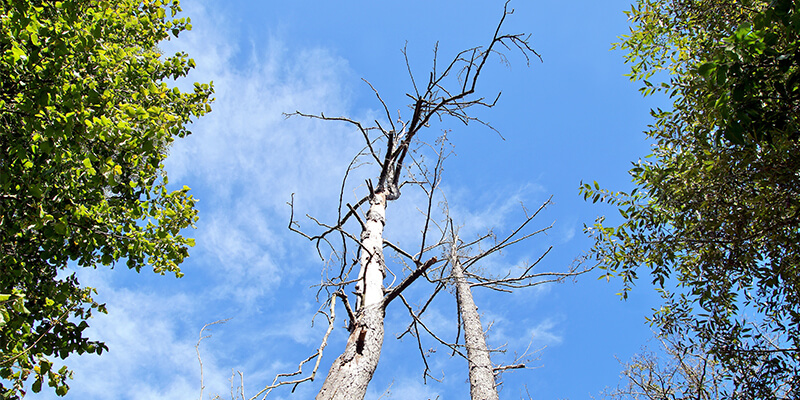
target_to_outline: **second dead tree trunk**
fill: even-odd
[[[451,248],[450,260],[453,278],[455,282],[458,310],[464,327],[464,342],[467,352],[467,360],[469,371],[470,393],[472,400],[499,400],[493,367],[491,362],[490,355],[477,307],[474,302],[470,286],[464,274],[461,264],[458,259],[457,246]],[[459,237],[455,234],[454,240],[458,243]]]
[[[531,231],[527,226],[552,202],[549,198],[532,214],[522,205],[525,217],[519,225],[502,238],[496,236],[491,230],[467,242],[462,242],[445,204],[446,223],[443,227],[442,238],[450,236],[446,244],[446,267],[437,269],[437,277],[428,276],[428,280],[437,284],[433,291],[419,309],[414,310],[408,303],[404,302],[413,320],[401,337],[409,333],[417,339],[422,360],[425,365],[424,377],[428,377],[429,368],[420,338],[420,332],[426,332],[437,341],[467,361],[471,400],[498,400],[499,377],[504,371],[528,368],[527,364],[531,359],[528,353],[530,347],[510,363],[493,363],[490,356],[494,352],[504,352],[504,350],[490,349],[487,344],[486,337],[472,293],[473,288],[483,288],[502,293],[506,293],[543,284],[561,282],[568,278],[575,277],[591,270],[594,266],[586,266],[580,258],[565,272],[541,272],[534,270],[553,247],[551,246],[531,262],[526,262],[495,276],[477,271],[479,263],[489,257],[551,229],[552,225]],[[421,318],[435,297],[449,287],[454,287],[458,313],[458,331],[455,342],[447,342],[429,328]],[[460,341],[462,327],[464,332],[462,344]]]

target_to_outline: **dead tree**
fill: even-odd
[[[467,351],[467,355],[471,398],[485,400],[499,400],[493,368],[488,347],[477,307],[474,302],[469,283],[464,275],[463,268],[459,259],[457,246],[452,246],[450,258],[453,279],[455,284],[459,316],[463,323],[464,335],[464,345]],[[458,234],[453,233],[454,243],[459,241]]]
[[[603,398],[613,400],[678,399],[692,399],[705,400],[729,398],[734,399],[747,398],[731,379],[730,371],[725,370],[718,359],[708,352],[709,346],[701,341],[687,342],[682,331],[675,335],[659,335],[656,351],[645,349],[623,365],[624,369],[620,375],[625,384],[613,389],[607,388],[603,393]],[[788,388],[782,387],[783,393],[775,393],[777,398],[787,398]]]
[[[485,288],[500,292],[508,292],[547,283],[554,283],[586,273],[593,268],[579,259],[564,272],[540,272],[536,268],[553,247],[548,248],[532,262],[511,269],[499,276],[477,271],[477,266],[486,258],[550,230],[553,224],[537,229],[529,229],[530,223],[552,202],[549,198],[535,212],[530,213],[522,206],[525,215],[520,224],[504,237],[498,238],[491,230],[468,242],[462,241],[457,229],[444,206],[445,222],[442,237],[447,238],[443,253],[445,264],[425,276],[435,286],[421,306],[416,309],[402,299],[413,320],[400,338],[409,333],[417,339],[421,357],[425,366],[423,377],[432,378],[421,341],[421,332],[425,332],[441,344],[451,349],[453,354],[464,358],[467,363],[472,400],[489,400],[498,398],[499,375],[508,370],[529,368],[529,348],[509,364],[496,364],[491,361],[490,354],[499,350],[488,348],[483,327],[472,293],[473,288]],[[449,288],[454,288],[459,320],[459,329],[455,341],[449,342],[425,325],[421,317],[436,297]],[[462,343],[460,329],[464,329]]]
[[[518,50],[528,63],[531,56],[539,56],[529,45],[529,35],[501,33],[506,17],[513,13],[506,3],[500,20],[488,45],[467,49],[456,54],[442,69],[438,62],[438,45],[434,50],[433,67],[424,86],[418,86],[405,55],[414,92],[406,94],[412,101],[405,119],[399,111],[396,120],[376,89],[370,84],[385,113],[384,123],[364,124],[351,118],[302,113],[298,111],[287,115],[341,122],[354,126],[364,141],[364,147],[348,168],[342,183],[337,220],[331,224],[308,216],[320,232],[313,234],[301,229],[295,217],[294,201],[290,202],[291,212],[289,229],[314,242],[321,257],[330,250],[338,264],[324,274],[319,293],[325,298],[319,312],[327,319],[328,328],[317,350],[299,364],[297,371],[277,376],[274,381],[249,399],[264,398],[275,388],[285,385],[295,386],[303,382],[314,379],[335,320],[336,299],[341,300],[347,313],[349,337],[342,353],[332,364],[316,399],[362,399],[377,366],[384,338],[384,317],[387,306],[399,297],[411,314],[413,327],[420,327],[419,315],[425,310],[415,312],[402,295],[409,286],[422,277],[438,286],[445,280],[431,278],[432,270],[442,271],[449,262],[438,262],[437,256],[447,258],[447,229],[436,210],[443,162],[447,155],[445,139],[439,149],[429,146],[436,153],[434,166],[430,167],[420,158],[415,158],[415,152],[425,140],[432,141],[435,137],[420,138],[421,133],[434,121],[452,117],[465,124],[472,122],[489,125],[467,113],[474,107],[494,107],[499,94],[490,101],[476,94],[476,87],[488,60],[495,57],[507,64],[505,51]],[[388,204],[399,199],[402,192],[410,188],[418,188],[425,193],[428,203],[421,207],[424,219],[418,247],[413,250],[403,248],[384,237]],[[374,170],[375,181],[367,179],[364,186],[366,193],[352,202],[345,202],[344,195],[350,174],[366,157]],[[400,261],[403,271],[392,272],[386,264],[385,250]],[[485,286],[500,286],[500,282],[482,281]],[[313,365],[311,373],[303,374],[304,365]],[[390,273],[394,279],[386,286],[385,280]],[[245,399],[243,388],[235,396]],[[472,277],[465,264],[465,276]],[[350,289],[355,297],[351,307]]]
[[[369,84],[385,112],[385,121],[367,124],[345,117],[333,117],[297,112],[287,115],[342,122],[353,126],[363,139],[364,147],[347,169],[341,186],[337,219],[331,224],[308,216],[319,232],[312,234],[300,228],[292,198],[289,229],[314,242],[321,258],[329,250],[337,264],[325,272],[318,292],[324,300],[319,311],[325,318],[328,327],[317,350],[299,364],[295,372],[277,375],[273,382],[251,397],[244,396],[244,376],[239,373],[240,387],[231,387],[231,398],[250,399],[264,398],[275,388],[286,385],[293,386],[315,378],[336,318],[336,302],[341,301],[347,314],[349,337],[342,353],[332,364],[316,399],[362,399],[379,361],[384,338],[384,317],[388,304],[400,298],[411,319],[409,326],[399,337],[410,334],[416,338],[425,368],[422,377],[431,377],[421,339],[423,332],[466,360],[469,367],[473,399],[497,399],[497,376],[505,370],[527,367],[521,361],[502,366],[493,364],[472,294],[473,288],[483,287],[503,292],[559,280],[585,272],[572,269],[562,273],[539,272],[534,269],[549,250],[517,272],[496,276],[479,273],[476,266],[485,258],[548,230],[550,226],[536,230],[529,230],[530,222],[550,201],[525,218],[509,235],[499,239],[490,231],[468,242],[462,242],[439,188],[443,163],[449,153],[446,135],[437,138],[438,146],[429,145],[435,137],[419,137],[432,121],[452,117],[465,124],[475,122],[492,127],[468,113],[473,106],[493,108],[500,94],[489,101],[475,93],[478,81],[488,60],[494,57],[507,64],[505,51],[518,49],[528,63],[537,54],[529,45],[529,35],[501,33],[506,17],[513,13],[506,3],[500,20],[488,45],[471,48],[458,53],[441,69],[438,63],[438,46],[434,50],[433,67],[424,86],[418,86],[405,55],[414,92],[406,94],[411,100],[407,119],[399,111],[396,120],[376,89]],[[410,189],[422,190],[427,202],[419,207],[423,217],[418,246],[411,250],[384,237],[388,203],[399,200],[401,193]],[[453,342],[447,342],[425,325],[421,318],[438,294],[455,290],[459,317],[458,334]],[[351,174],[365,157],[375,170],[363,187],[367,192],[347,203],[344,195]],[[403,296],[413,282],[424,279],[432,290],[416,308]],[[397,260],[399,268],[389,269],[387,258]],[[420,153],[434,154],[432,166]],[[461,342],[462,320],[465,338]],[[389,274],[393,280],[386,286]],[[310,372],[302,371],[308,364]]]
[[[354,204],[340,205],[340,216],[334,224],[327,224],[314,220],[325,231],[313,236],[300,231],[294,219],[290,223],[290,228],[320,245],[324,243],[331,244],[331,238],[337,234],[341,237],[342,248],[336,249],[341,259],[339,274],[324,281],[322,286],[330,296],[341,297],[347,310],[351,310],[345,288],[353,284],[356,298],[354,311],[350,311],[349,338],[343,352],[334,362],[316,399],[362,399],[377,366],[384,338],[383,323],[386,307],[416,280],[436,264],[438,258],[428,256],[441,246],[441,241],[435,241],[432,247],[427,242],[432,218],[431,211],[439,175],[423,182],[400,182],[411,156],[409,152],[418,139],[420,133],[433,118],[453,117],[466,124],[472,121],[482,122],[466,113],[473,106],[493,107],[496,101],[488,102],[482,97],[475,96],[476,86],[488,59],[494,55],[506,58],[499,49],[518,48],[526,59],[535,52],[528,43],[528,36],[520,34],[502,34],[501,29],[506,17],[512,13],[506,5],[492,39],[486,47],[476,47],[459,52],[443,70],[438,70],[435,53],[433,69],[425,86],[420,90],[412,76],[414,92],[407,95],[412,100],[410,119],[399,117],[394,121],[388,107],[373,88],[386,113],[389,126],[384,127],[377,120],[372,127],[346,117],[332,117],[295,112],[294,115],[331,121],[340,121],[353,125],[362,135],[365,145],[364,153],[379,169],[376,183],[366,180],[367,194]],[[414,253],[400,248],[383,237],[387,204],[400,198],[404,184],[420,185],[429,195],[428,213],[422,235],[419,250]],[[387,247],[405,259],[409,268],[398,285],[383,287],[387,272],[384,251]],[[347,240],[357,244],[359,270],[355,277],[350,276],[354,265],[348,265]],[[356,237],[345,228],[350,219],[355,219],[362,232]],[[369,207],[362,216],[362,206]]]

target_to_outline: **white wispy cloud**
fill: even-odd
[[[547,198],[546,189],[536,183],[528,183],[503,190],[487,192],[482,192],[473,188],[446,186],[447,195],[450,201],[450,211],[457,224],[462,225],[461,234],[465,237],[474,236],[484,233],[489,230],[509,229],[518,225],[524,219],[526,210],[530,213],[535,211]],[[542,215],[535,223],[539,226],[543,224],[548,225],[553,221],[546,220],[546,215]]]
[[[485,330],[489,329],[487,335],[488,343],[491,348],[506,350],[505,354],[499,353],[493,354],[493,363],[499,363],[504,362],[509,363],[513,361],[516,355],[522,355],[528,348],[528,355],[547,347],[561,344],[564,340],[563,331],[563,325],[565,317],[548,313],[534,316],[516,315],[518,314],[505,315],[504,310],[498,308],[496,302],[491,309],[485,311],[481,318]]]
[[[563,332],[560,326],[564,319],[562,318],[547,317],[529,330],[529,333],[535,346],[557,345],[563,342]]]
[[[229,25],[217,15],[209,15],[201,5],[186,7],[194,22],[194,29],[186,41],[178,41],[175,45],[196,56],[198,67],[191,76],[192,80],[214,82],[216,92],[213,112],[194,125],[194,134],[174,144],[167,164],[172,180],[193,186],[200,198],[200,221],[196,232],[198,247],[195,252],[207,270],[218,279],[216,295],[234,298],[251,305],[261,297],[273,293],[287,276],[294,277],[302,275],[310,261],[315,259],[311,251],[301,261],[289,258],[289,249],[300,237],[287,232],[290,208],[286,204],[296,192],[295,205],[300,219],[303,214],[330,215],[332,210],[326,205],[335,204],[341,177],[350,157],[358,151],[358,137],[346,126],[301,118],[285,118],[284,113],[297,110],[341,114],[349,107],[341,77],[349,73],[347,62],[323,49],[298,49],[290,52],[277,37],[267,43],[250,44],[247,64],[235,64],[232,59],[241,55],[230,33],[215,28]]]
[[[101,298],[107,302],[108,315],[100,315],[92,319],[86,333],[92,339],[104,341],[110,349],[100,356],[94,355],[72,356],[64,362],[74,371],[75,380],[68,383],[72,386],[69,395],[73,398],[91,398],[148,399],[159,398],[182,399],[196,399],[199,394],[199,367],[194,348],[198,337],[187,334],[187,330],[194,331],[194,326],[186,327],[186,322],[200,310],[195,300],[185,293],[165,295],[145,290],[135,290],[115,287],[112,275],[117,271],[101,270],[82,270],[77,273],[84,284],[97,288]],[[210,389],[223,390],[226,386],[225,379],[215,379],[214,377],[224,378],[225,373],[217,367],[212,355],[204,360],[206,374],[212,377],[205,382]],[[39,398],[58,398],[51,392],[44,389]]]

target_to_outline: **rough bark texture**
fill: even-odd
[[[361,251],[359,281],[356,286],[356,293],[359,297],[354,325],[344,351],[334,362],[319,393],[316,397],[317,400],[359,400],[364,398],[367,387],[379,362],[384,335],[383,279],[384,273],[383,240],[382,234],[385,223],[386,196],[382,193],[375,193],[370,200],[370,206],[361,237]]]
[[[319,400],[337,399],[342,400],[354,400],[363,399],[370,381],[378,364],[384,335],[384,308],[380,305],[373,305],[362,309],[358,313],[356,324],[349,338],[344,352],[335,360],[321,389],[315,399]]]
[[[464,275],[460,264],[454,254],[452,265],[452,273],[456,283],[458,306],[463,323],[469,370],[470,391],[472,400],[499,400],[493,369],[481,322],[471,292],[470,286]]]

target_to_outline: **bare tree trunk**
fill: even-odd
[[[452,274],[456,283],[457,299],[459,312],[463,321],[465,342],[469,371],[470,391],[472,400],[499,400],[493,368],[479,315],[473,299],[469,283],[465,277],[457,255],[457,247],[454,243],[451,256]],[[459,236],[455,236],[456,243]]]
[[[334,362],[316,399],[321,400],[337,399],[346,400],[354,400],[363,399],[368,385],[378,364],[384,337],[384,305],[383,280],[384,276],[383,233],[385,222],[386,196],[384,192],[373,193],[370,199],[370,207],[362,230],[359,281],[356,285],[356,293],[358,298],[356,315],[345,350]]]
[[[353,400],[363,399],[370,381],[378,364],[384,335],[384,310],[381,305],[367,307],[358,312],[356,324],[350,335],[344,351],[334,362],[322,387],[316,398],[317,400],[330,399]]]

